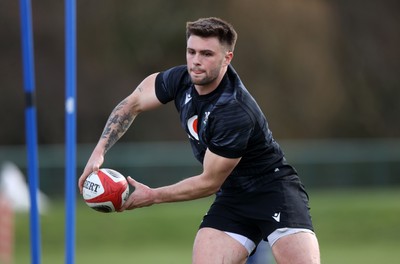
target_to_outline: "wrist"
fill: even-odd
[[[159,189],[151,189],[152,191],[152,196],[153,204],[158,204],[162,203],[162,201]]]

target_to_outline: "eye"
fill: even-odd
[[[194,55],[195,53],[195,51],[191,49],[187,49],[187,53],[191,55]]]

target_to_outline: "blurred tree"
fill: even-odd
[[[400,123],[398,119],[400,112],[400,106],[399,102],[400,96],[400,54],[399,50],[400,38],[400,18],[398,14],[400,7],[400,2],[394,0],[386,1],[334,1],[333,6],[338,18],[338,28],[340,35],[337,44],[336,56],[340,69],[339,75],[346,90],[346,102],[343,106],[343,114],[332,120],[336,127],[347,127],[347,129],[340,129],[331,135],[344,137],[347,134],[355,134],[372,137],[378,135],[389,137],[400,137]],[[350,122],[353,126],[344,126]]]
[[[132,1],[125,0],[113,1],[84,0],[78,3],[78,142],[96,142],[113,107],[134,89],[139,82],[150,73],[163,70],[174,65],[185,63],[185,22],[207,16],[219,16],[231,22],[240,34],[233,63],[247,87],[256,98],[264,111],[276,136],[283,138],[363,137],[400,137],[400,125],[396,118],[400,113],[400,107],[397,102],[400,94],[400,55],[399,4],[395,1],[365,1],[355,0],[327,1],[311,0],[306,3],[293,0],[281,1],[263,0],[243,1],[237,0],[201,1],[174,0]],[[64,6],[62,1],[43,0],[33,3],[37,100],[40,143],[62,143],[64,139]],[[0,99],[2,127],[0,131],[0,144],[24,144],[24,99],[22,83],[19,12],[18,2],[5,0],[0,2],[0,62],[2,95]],[[185,139],[174,108],[171,104],[164,110],[158,110],[144,118],[138,117],[136,128],[125,135],[123,141]]]

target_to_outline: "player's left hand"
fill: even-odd
[[[136,181],[132,178],[129,175],[127,178],[128,182],[133,188],[134,191],[131,193],[128,199],[124,204],[119,211],[120,212],[124,211],[125,210],[132,210],[138,208],[149,206],[153,205],[154,203],[155,197],[154,190],[151,188],[143,184]]]

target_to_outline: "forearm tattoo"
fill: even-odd
[[[101,137],[107,139],[107,142],[105,146],[105,152],[107,152],[124,134],[127,131],[134,119],[134,116],[130,113],[124,112],[120,110],[128,103],[124,99],[119,105],[115,107],[108,120],[105,127]]]

